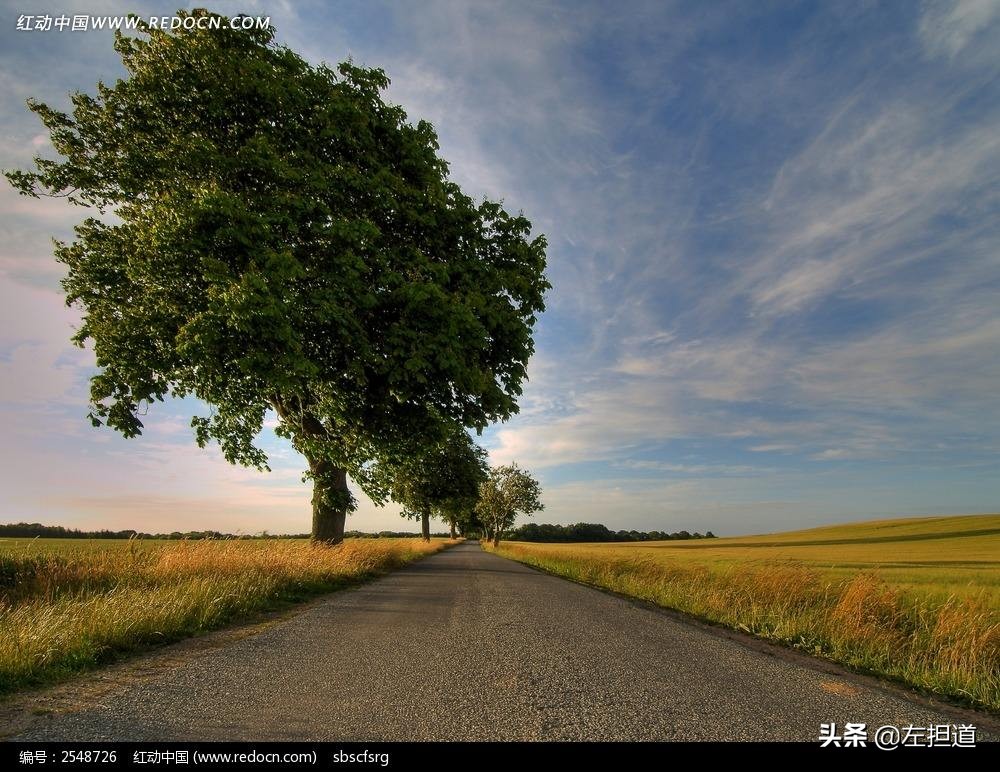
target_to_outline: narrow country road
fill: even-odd
[[[477,543],[466,543],[361,587],[331,595],[258,632],[185,657],[174,657],[149,673],[65,712],[31,718],[12,739],[23,740],[646,740],[816,740],[821,722],[865,722],[870,726],[965,722],[953,710],[929,708],[903,694],[762,644],[751,643],[678,619],[671,614],[546,575],[481,551]]]

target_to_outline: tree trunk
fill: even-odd
[[[498,528],[498,530],[494,532],[493,543],[494,548],[498,548],[500,544],[501,536],[501,532]]]
[[[314,541],[330,544],[338,544],[343,542],[347,511],[346,507],[332,502],[346,501],[349,493],[346,470],[333,466],[326,461],[310,462],[310,468],[314,477],[312,505],[313,510],[312,525],[312,537]]]
[[[456,528],[456,524],[454,520],[450,520],[450,538],[454,541],[457,537]]]
[[[309,411],[308,404],[304,406],[301,398],[296,398],[297,409],[292,408],[280,395],[274,394],[271,402],[283,424],[292,431],[293,445],[306,456],[313,480],[312,515],[312,541],[330,544],[338,544],[343,542],[348,504],[351,500],[346,470],[338,467],[325,460],[310,458],[308,452],[296,439],[302,437],[330,439],[330,434],[320,419]]]
[[[422,537],[424,541],[429,542],[430,540],[430,532],[429,515],[426,513],[422,513],[421,517]]]

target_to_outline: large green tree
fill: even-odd
[[[494,546],[499,546],[503,531],[512,528],[518,515],[529,515],[544,508],[541,498],[540,484],[525,470],[513,464],[490,468],[487,478],[480,486],[479,498],[476,507],[476,513],[484,531],[484,536],[493,541]]]
[[[437,517],[449,523],[453,539],[457,524],[464,515],[476,506],[480,486],[487,476],[486,452],[476,444],[464,429],[454,425],[438,442],[426,445],[419,453],[410,454],[383,472],[391,478],[387,485],[393,499],[403,505],[403,516],[421,520],[422,537],[426,540],[430,539],[430,517]]]
[[[401,108],[382,101],[388,79],[382,71],[348,64],[314,66],[274,40],[274,30],[159,30],[144,28],[139,36],[116,35],[115,44],[128,75],[111,86],[98,82],[95,94],[73,93],[70,113],[28,100],[47,128],[59,160],[36,158],[34,170],[5,172],[12,184],[26,196],[57,195],[115,218],[89,217],[77,226],[75,241],[56,244],[56,256],[69,270],[63,284],[68,301],[83,310],[76,343],[92,341],[99,372],[92,378],[90,419],[132,437],[142,433],[141,415],[150,402],[193,394],[211,406],[211,416],[191,419],[199,446],[216,440],[230,462],[266,469],[266,455],[254,443],[269,408],[277,412],[282,432],[306,458],[313,487],[313,537],[334,543],[342,538],[346,513],[355,505],[346,481],[349,474],[378,502],[387,492],[367,470],[379,454],[400,458],[440,438],[442,421],[478,429],[516,413],[537,314],[543,311],[545,240],[531,235],[530,222],[487,200],[477,204],[450,180],[433,128],[423,120],[412,126]]]

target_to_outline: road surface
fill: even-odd
[[[97,696],[66,699],[78,685],[65,686],[54,713],[38,716],[39,709],[22,705],[12,740],[114,740],[816,740],[822,722],[866,722],[870,727],[962,723],[970,716],[924,702],[893,689],[765,644],[680,619],[676,615],[550,576],[484,552],[474,543],[465,543],[361,587],[329,595],[252,633],[211,644],[211,638],[180,645],[182,654],[153,653],[141,667],[131,663]],[[84,683],[109,677],[98,673],[80,680]]]

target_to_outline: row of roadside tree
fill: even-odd
[[[429,518],[439,516],[457,530],[476,513],[486,535],[497,540],[517,514],[541,509],[537,482],[515,466],[490,469],[471,435],[517,412],[538,315],[544,310],[546,241],[522,214],[511,215],[497,202],[470,198],[451,179],[432,126],[382,98],[390,80],[383,71],[350,63],[313,65],[275,39],[275,29],[234,29],[224,23],[155,30],[139,19],[136,34],[116,33],[114,44],[126,76],[91,93],[75,92],[66,111],[29,99],[58,158],[35,157],[33,169],[4,171],[9,182],[24,196],[62,198],[89,211],[70,242],[55,243],[67,302],[82,313],[73,342],[94,349],[97,371],[91,379],[89,419],[131,438],[142,434],[149,407],[168,398],[196,397],[209,411],[190,420],[197,444],[218,443],[227,461],[266,471],[269,459],[257,441],[267,417],[277,415],[277,430],[305,459],[312,488],[312,538],[334,544],[344,539],[346,515],[356,507],[349,478],[378,505],[396,499],[429,537]],[[179,16],[217,16],[199,8]]]

